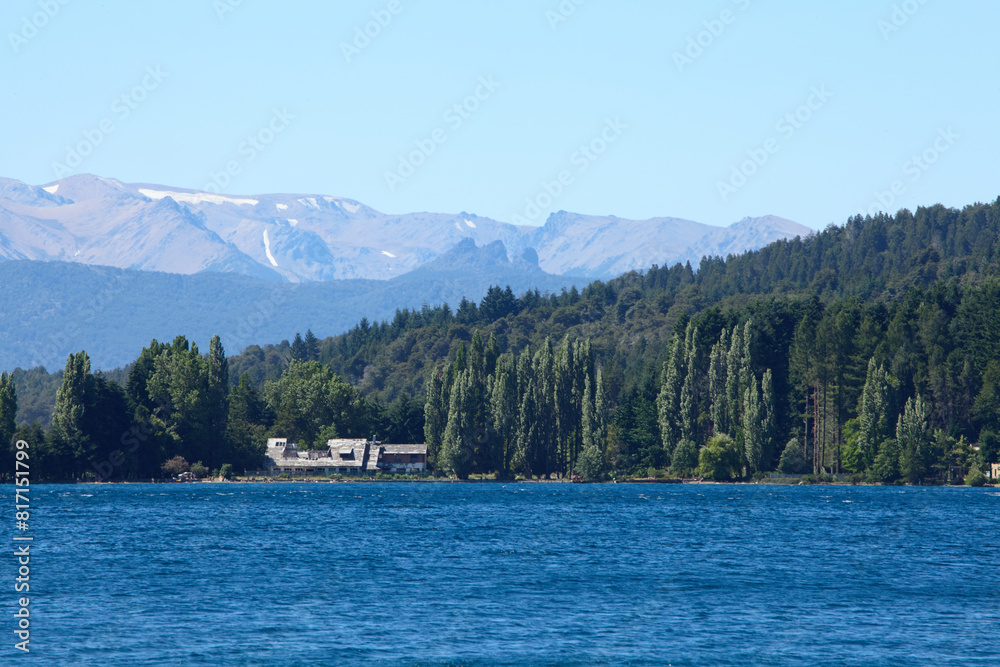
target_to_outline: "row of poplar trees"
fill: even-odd
[[[494,335],[485,342],[477,331],[467,348],[463,342],[453,363],[436,371],[428,384],[425,408],[425,436],[432,465],[456,477],[465,479],[471,474],[495,474],[498,478],[569,475],[577,472],[587,479],[599,479],[605,472],[604,446],[607,432],[607,415],[601,370],[597,367],[590,342],[564,338],[557,347],[548,339],[534,351],[527,347],[516,355],[512,352],[500,354]]]
[[[736,326],[731,330],[723,329],[719,338],[712,346],[706,360],[697,327],[689,322],[684,335],[674,335],[668,359],[663,366],[660,391],[657,397],[657,416],[666,456],[675,472],[690,473],[697,462],[690,455],[712,436],[728,436],[738,451],[747,474],[773,469],[777,454],[776,411],[772,371],[766,368],[758,378],[753,366],[753,322],[749,319],[743,327]]]

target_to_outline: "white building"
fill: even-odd
[[[271,473],[314,474],[312,475],[343,474],[351,475],[372,474],[381,471],[396,473],[408,473],[426,470],[427,448],[425,444],[387,445],[362,439],[332,439],[327,441],[327,449],[321,450],[300,449],[295,443],[289,443],[287,438],[269,438],[265,458],[265,469]]]

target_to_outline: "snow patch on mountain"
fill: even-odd
[[[199,192],[197,193],[185,193],[169,191],[159,191],[148,189],[140,188],[138,192],[152,199],[157,200],[169,197],[180,203],[189,203],[193,204],[210,203],[218,205],[228,203],[239,205],[245,205],[256,206],[260,200],[245,198],[234,198],[216,194]]]
[[[263,240],[265,248],[265,253],[267,257],[270,262],[274,267],[278,267],[278,264],[271,251],[269,238],[268,235],[268,230],[265,229],[263,232]]]
[[[42,189],[51,194],[56,194],[59,188],[59,184],[51,185],[53,186],[43,187]]]

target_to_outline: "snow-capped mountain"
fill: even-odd
[[[432,262],[463,242],[483,247],[500,241],[511,257],[518,257],[531,248],[537,251],[540,268],[548,273],[605,279],[632,270],[690,260],[695,264],[702,255],[729,254],[757,248],[777,239],[807,234],[810,230],[793,222],[774,217],[747,219],[725,228],[672,218],[636,221],[559,212],[552,215],[543,227],[527,229],[470,214],[413,213],[398,215],[384,214],[354,200],[326,195],[285,194],[230,196],[150,184],[131,184],[84,174],[65,178],[42,187],[0,178],[0,259],[61,261],[190,275],[206,271],[237,273],[275,281],[306,282],[356,278],[383,280],[399,276]]]

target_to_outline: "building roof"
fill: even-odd
[[[381,446],[383,454],[427,454],[427,444],[382,444]]]
[[[303,470],[312,470],[338,468],[349,468],[353,470],[372,472],[378,472],[380,459],[387,455],[427,455],[427,444],[389,444],[373,443],[364,439],[331,439],[327,441],[328,448],[324,450],[312,450],[298,449],[283,438],[273,438],[268,441],[265,457],[265,467],[292,468]]]

